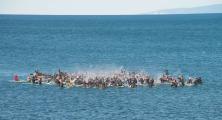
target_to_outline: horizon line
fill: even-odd
[[[211,14],[222,14],[222,12],[214,12],[210,13],[175,13],[177,14],[173,13],[156,13],[140,14],[28,14],[24,13],[18,14],[4,13],[0,13],[0,15],[16,15],[20,16],[18,15],[25,16],[141,16],[139,15],[144,16],[149,15],[153,16],[166,15],[196,15]]]

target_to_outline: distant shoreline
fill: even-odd
[[[168,14],[162,13],[164,14],[159,13],[161,14],[118,14],[120,15],[116,14],[110,15],[100,14],[102,15],[98,14],[88,15],[87,14],[83,15],[78,15],[64,14],[65,15],[61,14],[0,14],[0,16],[158,16],[173,15],[202,15],[217,14],[222,14],[222,13],[189,13],[185,14],[187,13],[175,14]]]

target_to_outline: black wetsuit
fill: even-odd
[[[35,81],[35,76],[32,76],[32,82],[34,85]]]
[[[39,83],[41,86],[42,82],[42,79],[40,78]]]

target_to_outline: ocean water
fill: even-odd
[[[16,119],[20,120],[27,119],[89,119],[154,119],[158,120],[167,119],[199,119],[222,120],[222,21],[222,14],[202,14],[200,15],[179,15],[135,16],[34,16],[0,15],[0,119]],[[166,68],[174,75],[182,73],[188,76],[201,76],[203,79],[203,85],[194,87],[174,88],[167,86],[155,86],[154,88],[140,87],[132,89],[128,88],[109,88],[104,90],[92,88],[88,89],[81,88],[63,89],[55,86],[22,84],[11,82],[13,74],[18,74],[22,79],[29,73],[37,69],[41,71],[50,73],[56,72],[59,68],[67,72],[80,71],[107,71],[122,68],[133,71],[138,71],[142,70],[151,73],[155,78]]]

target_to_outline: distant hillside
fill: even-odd
[[[222,13],[222,4],[218,4],[214,5],[204,6],[192,8],[185,8],[171,9],[156,11],[149,13],[152,14],[193,14],[208,13]]]

